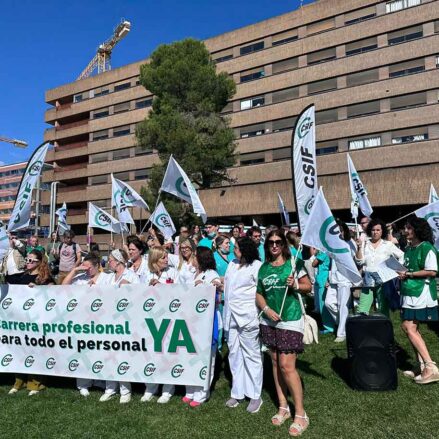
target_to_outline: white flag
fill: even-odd
[[[58,209],[55,213],[58,217],[58,225],[59,231],[60,231],[62,235],[65,231],[70,230],[70,226],[67,223],[67,207],[65,202],[64,202],[61,208]]]
[[[18,192],[7,230],[10,232],[20,229],[28,227],[30,221],[32,197],[32,192],[41,174],[49,144],[50,143],[45,143],[35,150],[28,163],[20,184]]]
[[[151,216],[151,222],[158,227],[161,232],[166,239],[171,238],[176,231],[174,224],[170,216],[162,202],[161,201]]]
[[[303,233],[314,200],[318,192],[316,160],[315,127],[315,106],[312,104],[303,111],[298,118],[293,133],[292,150],[292,172],[294,180],[294,189],[296,204],[296,208],[299,220],[300,230]]]
[[[352,202],[359,207],[364,216],[370,217],[373,211],[373,210],[367,196],[367,192],[366,189],[362,183],[353,163],[348,153],[347,155],[348,167],[349,178],[351,191]],[[356,212],[352,212],[353,214]]]
[[[362,280],[352,256],[349,244],[340,237],[340,230],[333,216],[324,196],[322,189],[320,189],[315,200],[310,214],[308,218],[306,227],[301,240],[302,244],[316,248],[328,254],[336,263],[338,270],[353,283],[357,283]]]
[[[439,201],[435,202],[427,205],[419,209],[414,212],[416,216],[420,218],[424,218],[429,224],[433,231],[435,242],[435,247],[439,250]]]
[[[252,220],[252,225],[255,227],[259,227],[259,226],[255,219],[253,217]]]
[[[9,249],[9,240],[7,234],[5,225],[1,222],[0,223],[0,261],[2,261],[4,257],[7,253]]]
[[[207,218],[206,212],[195,189],[184,171],[171,155],[169,160],[160,191],[168,192],[193,205],[193,212],[200,215],[204,223]]]
[[[281,197],[279,193],[277,193],[278,197],[278,205],[280,213],[283,218],[285,225],[289,225],[290,223],[290,221],[289,214]]]
[[[439,201],[439,196],[438,196],[436,191],[432,183],[430,187],[429,200],[429,204],[433,203],[437,201]]]
[[[89,203],[89,210],[88,212],[89,216],[89,220],[88,227],[93,228],[99,228],[115,233],[120,234],[122,230],[121,223],[116,220],[115,218],[90,202]]]

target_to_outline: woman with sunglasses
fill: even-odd
[[[195,260],[196,245],[192,239],[188,238],[181,241],[179,245],[179,256],[180,260],[177,268],[179,273],[179,277],[180,283],[185,284],[193,284],[196,275]]]
[[[292,258],[284,233],[280,230],[272,230],[267,236],[264,244],[266,261],[259,269],[256,302],[263,316],[260,327],[262,343],[269,348],[272,360],[274,381],[279,402],[279,409],[277,414],[272,417],[272,425],[281,426],[291,415],[287,398],[287,390],[293,397],[295,409],[294,421],[289,430],[290,436],[299,436],[305,431],[309,424],[309,419],[304,409],[303,402],[303,390],[301,380],[296,368],[297,355],[304,351],[303,337],[304,329],[304,321],[298,295],[311,292],[311,284],[303,267],[303,260]]]
[[[30,287],[42,285],[54,285],[55,283],[51,277],[49,267],[43,253],[38,250],[32,250],[25,259],[26,265],[26,270],[18,277],[14,280],[14,284],[23,285],[27,285]],[[30,375],[16,375],[16,377],[14,385],[9,392],[11,395],[16,393],[21,389],[25,387],[29,390],[29,396],[35,395],[39,393],[39,391],[45,389],[45,387],[41,382],[41,377]]]

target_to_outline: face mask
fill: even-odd
[[[207,236],[210,238],[214,238],[216,235],[216,233],[215,232],[211,232],[210,234],[209,232]]]
[[[225,250],[221,248],[220,247],[220,252],[225,255],[228,255],[230,252],[230,250]]]

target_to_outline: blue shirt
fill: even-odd
[[[261,242],[258,247],[259,256],[262,263],[263,262],[264,264],[265,260],[265,253],[264,246]]]
[[[216,264],[216,270],[218,274],[222,277],[224,277],[228,266],[229,262],[233,260],[234,256],[232,252],[227,255],[222,255],[227,258],[227,263],[219,253],[218,255],[218,251],[214,251],[214,256]]]
[[[204,246],[205,247],[212,249],[214,240],[216,237],[216,236],[212,238],[206,237],[200,240],[198,244],[198,247]]]

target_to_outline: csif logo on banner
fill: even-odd
[[[174,366],[171,371],[171,376],[174,378],[178,378],[183,374],[184,370],[183,366],[180,364],[178,364]]]
[[[102,212],[97,212],[95,216],[95,223],[99,225],[104,227],[110,224],[111,224],[111,220],[109,217],[109,216]]]
[[[175,299],[171,301],[169,305],[169,311],[172,312],[177,312],[181,305],[181,303],[179,299]]]
[[[337,248],[333,246],[338,242],[343,242],[340,238],[340,229],[333,216],[330,216],[323,222],[319,232],[319,236],[320,240],[327,251],[334,254],[341,253],[347,253],[350,251],[346,248]]]
[[[100,373],[104,367],[104,365],[101,360],[100,362],[98,359],[92,366],[92,372],[96,374]]]
[[[315,200],[315,197],[313,196],[305,203],[304,210],[307,215],[311,214],[310,213]]]
[[[116,205],[120,207],[119,208],[120,212],[123,212],[129,208],[131,203],[132,203],[132,196],[131,198],[132,193],[130,189],[125,187],[120,191],[116,191],[115,195],[116,201],[115,199]]]
[[[130,368],[129,363],[124,361],[120,363],[117,369],[117,373],[120,375],[123,375],[127,373]]]
[[[205,299],[201,299],[196,305],[196,309],[195,307],[197,313],[202,313],[206,311],[209,306],[209,302]]]
[[[199,374],[200,379],[205,380],[207,375],[207,366],[205,366],[200,369]]]
[[[156,221],[157,225],[161,227],[167,227],[167,228],[171,227],[171,223],[169,218],[168,215],[164,214],[160,214],[157,218]]]
[[[35,300],[32,298],[28,299],[28,300],[24,302],[23,306],[23,310],[28,310],[35,304]]]
[[[11,354],[7,354],[2,358],[1,363],[1,364],[4,368],[5,367],[9,366],[12,362],[13,360],[13,356]]]
[[[50,370],[51,369],[53,369],[56,364],[56,360],[52,357],[50,357],[46,362],[46,368]]]
[[[51,299],[47,302],[45,307],[46,311],[50,311],[55,308],[56,304],[56,300],[52,298],[53,299]]]
[[[68,369],[72,372],[76,371],[79,366],[79,364],[78,360],[74,359],[73,359],[69,362],[68,367]]]
[[[29,168],[29,175],[34,176],[36,176],[40,174],[43,164],[44,163],[40,160],[38,160],[32,164]]]
[[[190,194],[187,186],[185,182],[184,181],[183,177],[180,177],[176,180],[175,185],[176,189],[178,193],[179,193],[185,197],[190,197]]]
[[[77,307],[78,303],[76,299],[71,299],[67,304],[66,309],[68,312],[72,312]]]
[[[31,355],[27,357],[26,356],[24,363],[25,367],[28,368],[32,367],[35,361],[34,357]]]
[[[117,303],[116,308],[118,312],[122,312],[126,310],[128,308],[129,304],[129,303],[128,299],[124,298],[123,298]]]
[[[143,308],[145,312],[149,312],[152,310],[156,303],[154,299],[155,298],[149,298],[146,300],[145,301],[143,305]]]
[[[354,186],[354,189],[357,194],[361,196],[367,195],[367,193],[362,183],[359,178],[358,173],[353,173],[351,174]]]
[[[8,309],[11,304],[12,304],[13,300],[10,298],[5,298],[2,303],[2,305],[1,305],[4,310]]]
[[[311,130],[314,124],[311,118],[306,116],[298,126],[297,130],[297,134],[300,139],[303,139]]]
[[[95,299],[91,304],[90,308],[92,312],[96,312],[100,310],[103,304],[103,303],[101,299]]]
[[[22,199],[20,202],[19,207],[19,211],[16,215],[13,221],[14,224],[20,222],[21,218],[21,212],[26,205],[27,204],[27,200],[31,197],[32,191],[32,185],[28,182],[27,182],[24,188],[22,195]]]
[[[144,375],[148,377],[153,375],[156,370],[156,367],[154,363],[149,363],[145,366],[144,371]]]

